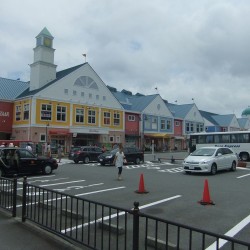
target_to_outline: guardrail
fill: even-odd
[[[140,212],[139,203],[135,201],[132,208],[126,209],[90,200],[29,184],[25,176],[23,183],[22,200],[22,222],[29,220],[47,230],[67,239],[78,243],[92,249],[122,249],[126,250],[153,249],[208,249],[221,249],[245,249],[250,250],[250,242],[245,242],[235,238],[203,230],[153,216]],[[15,180],[11,180],[5,184],[1,185],[1,189],[12,184]],[[12,202],[6,202],[6,207],[12,206],[14,198],[9,198]],[[1,183],[3,180],[9,181],[1,177]],[[13,190],[17,187],[13,183]],[[14,191],[8,195],[14,195]]]

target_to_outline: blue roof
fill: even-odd
[[[177,118],[185,119],[186,116],[191,109],[195,104],[188,104],[176,105],[178,104],[166,103],[165,101],[166,105],[176,119]]]
[[[30,91],[28,90],[30,89],[28,89],[17,97],[20,98],[28,96],[31,96],[46,88],[56,82],[60,79],[71,73],[79,68],[85,64],[88,64],[86,63],[82,64],[63,70],[56,73],[56,79],[55,79],[52,81],[46,84],[42,87],[41,88]]]
[[[112,92],[112,88],[108,88],[111,90],[111,92],[121,104],[125,110],[136,111],[142,112],[158,95],[159,94],[144,96],[138,95],[134,95],[128,94],[125,92],[113,91]]]
[[[0,99],[2,100],[6,100],[13,101],[22,93],[29,88],[29,84],[30,83],[17,80],[13,80],[0,77]]]
[[[205,111],[199,110],[199,111],[203,118],[204,118],[210,122],[215,125],[219,125],[217,121],[212,117],[219,114],[217,114]]]
[[[235,116],[234,114],[229,114],[227,115],[213,115],[212,118],[221,126],[229,126]]]

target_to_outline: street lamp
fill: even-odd
[[[49,122],[47,122],[46,125],[46,145],[48,141],[48,132]]]

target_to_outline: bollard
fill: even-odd
[[[174,163],[175,161],[174,156],[173,158],[173,154],[171,158],[171,163]]]
[[[139,250],[139,214],[138,216],[139,210],[139,202],[134,202],[133,217],[133,250]]]

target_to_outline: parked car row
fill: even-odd
[[[101,148],[96,146],[78,146],[80,147],[75,147],[71,148],[68,158],[76,163],[82,162],[86,164],[93,161],[98,162],[103,166],[107,164],[112,165],[115,157],[115,155],[118,151],[118,148],[103,153]],[[144,154],[142,150],[141,150],[136,147],[124,147],[123,150],[125,156],[128,163],[132,162],[136,164],[139,164],[144,161]]]

